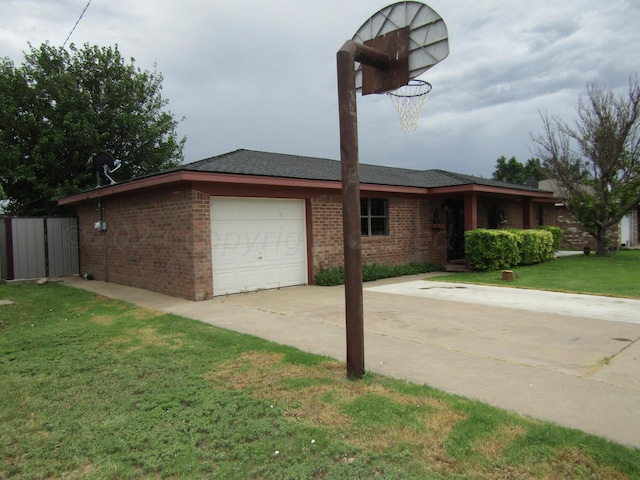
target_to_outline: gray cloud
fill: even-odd
[[[366,0],[326,0],[317,3],[288,0],[225,2],[218,0],[135,0],[94,0],[70,40],[77,44],[119,45],[120,51],[144,69],[157,68],[165,76],[163,93],[177,118],[185,117],[178,130],[187,136],[186,161],[193,161],[239,148],[245,148],[339,159],[336,52],[370,15],[389,3]],[[415,132],[401,132],[394,108],[384,94],[358,97],[360,162],[415,168],[437,168],[490,177],[499,155],[516,156],[521,162],[532,156],[530,134],[541,130],[540,111],[573,119],[579,96],[585,93],[587,82],[596,81],[616,90],[627,88],[629,78],[638,68],[635,46],[640,43],[640,4],[634,0],[513,1],[488,0],[435,0],[428,2],[448,24],[451,55],[421,77],[435,86]],[[20,63],[28,42],[37,45],[45,41],[61,46],[87,1],[3,0],[4,29],[0,30],[0,54]]]

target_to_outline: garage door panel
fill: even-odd
[[[222,286],[218,288],[214,285],[215,295],[223,295],[231,293],[238,293],[234,291],[228,291],[223,285],[235,285],[238,283],[237,274],[235,271],[228,271],[226,272],[217,272],[214,280]]]
[[[244,269],[237,272],[236,281],[236,288],[227,288],[227,293],[234,293],[250,291],[254,291],[262,289],[263,280],[260,276],[255,274],[255,269]]]
[[[233,271],[223,272],[215,278],[221,286],[216,289],[216,295],[230,294],[249,291],[255,291],[265,289],[270,289],[299,284],[299,273],[298,268],[289,268],[281,266],[276,266],[268,267],[261,266],[260,271],[257,275],[256,270],[251,268]]]
[[[281,287],[303,284],[307,282],[306,233],[304,200],[225,198],[213,197],[211,203],[211,230],[214,285],[214,295]]]
[[[274,261],[278,262],[289,261],[293,261],[298,262],[304,254],[304,252],[300,252],[298,248],[291,248],[281,244],[282,245],[271,244],[273,245],[264,245],[256,251],[257,255],[268,261]]]
[[[260,251],[261,250],[249,245],[241,245],[227,244],[212,248],[215,256],[216,255],[218,260],[230,265],[231,266],[236,265],[240,265],[253,259],[258,258]]]
[[[286,279],[282,276],[282,267],[278,266],[267,266],[262,269],[263,276],[262,281],[264,288],[276,288],[286,283]]]
[[[280,245],[261,245],[256,247],[244,246],[234,248],[223,246],[219,248],[214,248],[214,255],[219,261],[215,263],[219,267],[235,268],[241,265],[245,267],[250,264],[267,263],[272,263],[276,264],[293,262],[298,264],[301,256],[298,248],[293,249]]]
[[[295,282],[299,275],[299,269],[298,265],[286,266],[287,265],[281,267],[282,282],[285,283]]]
[[[298,247],[302,241],[299,222],[290,222],[286,224],[274,225],[271,223],[263,221],[257,222],[247,223],[239,222],[236,224],[228,222],[217,224],[217,229],[212,235],[212,243],[215,248],[222,248],[230,250],[238,249],[246,252],[262,248],[267,248],[274,245],[283,245],[289,247]]]
[[[260,252],[249,252],[241,248],[233,249],[225,247],[220,249],[214,249],[213,254],[216,260],[215,267],[234,269],[240,267],[245,267],[256,263],[260,258]]]
[[[229,270],[234,270],[238,264],[247,263],[242,261],[242,257],[239,252],[231,249],[222,248],[218,249],[213,249],[213,257],[215,260],[215,267],[218,271]]]
[[[217,228],[212,237],[212,241],[215,245],[226,246],[229,248],[234,248],[238,246],[254,246],[264,242],[269,235],[262,230],[269,226],[260,225],[258,221],[254,222],[222,222],[217,224]],[[256,231],[257,227],[261,230]]]
[[[212,219],[216,221],[229,221],[233,222],[246,220],[249,221],[262,220],[266,211],[269,219],[280,219],[301,218],[300,212],[304,209],[304,205],[297,202],[303,202],[298,200],[266,199],[213,197],[212,201],[212,205],[215,209],[212,213]],[[218,208],[219,205],[223,207]]]

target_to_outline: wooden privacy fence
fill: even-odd
[[[0,218],[0,265],[1,279],[6,280],[29,279],[48,277],[67,276],[79,273],[78,242],[78,227],[76,218],[10,217],[12,218]]]

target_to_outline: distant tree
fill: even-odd
[[[587,85],[587,96],[579,100],[578,117],[573,127],[559,118],[542,115],[544,133],[532,137],[536,147],[537,153],[559,186],[560,195],[566,207],[597,241],[599,255],[607,254],[607,234],[610,227],[617,224],[625,214],[640,203],[640,87],[637,76],[630,80],[628,93],[617,96],[594,82]]]
[[[525,184],[527,180],[532,179],[539,181],[545,179],[546,175],[539,159],[537,158],[531,158],[527,160],[526,164],[522,164],[513,157],[507,160],[505,156],[501,156],[497,160],[495,169],[492,178],[496,180],[521,185]]]
[[[81,50],[72,45],[67,50],[44,44],[38,48],[30,47],[21,66],[16,67],[9,58],[0,59],[0,185],[9,201],[6,209],[10,214],[29,215],[48,215],[58,213],[57,199],[95,187],[95,176],[87,166],[87,161],[94,154],[106,151],[123,162],[116,174],[116,179],[126,179],[177,165],[182,162],[185,138],[179,139],[176,130],[178,123],[165,108],[169,102],[160,95],[163,76],[156,71],[142,71],[134,65],[134,59],[126,62],[116,47],[99,47],[86,44]]]
[[[0,186],[0,215],[3,215],[5,212],[5,210],[7,202],[5,201],[6,197],[6,195],[5,195],[1,185]]]

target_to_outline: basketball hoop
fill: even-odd
[[[422,109],[428,98],[432,85],[425,81],[416,79],[411,79],[408,84],[397,89],[387,93],[397,110],[400,118],[401,129],[407,131],[412,131],[417,129],[418,119]]]
[[[416,130],[418,116],[432,86],[425,82],[410,82],[449,55],[447,26],[438,13],[421,2],[404,0],[383,8],[368,19],[337,53],[338,87],[342,191],[343,233],[345,289],[346,357],[347,377],[360,380],[364,374],[364,336],[361,241],[361,204],[358,147],[356,94],[359,89],[362,95],[387,93],[395,90],[391,97],[397,105],[403,128]],[[410,83],[408,92],[402,86]]]

